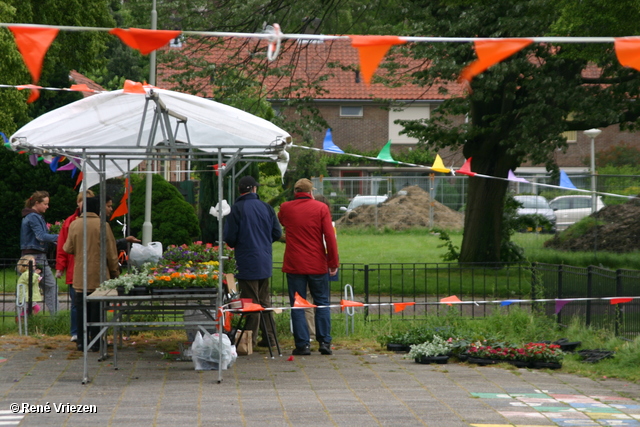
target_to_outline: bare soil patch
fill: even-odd
[[[464,225],[464,214],[453,210],[431,198],[429,193],[417,186],[410,186],[404,188],[379,206],[368,205],[359,207],[345,215],[336,222],[337,225],[371,226],[376,224],[381,227],[387,227],[394,230],[400,230],[418,227],[430,227],[430,212],[433,211],[433,226],[448,230],[461,230]]]

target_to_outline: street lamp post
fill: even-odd
[[[590,163],[591,181],[592,203],[592,213],[596,213],[596,183],[595,160],[595,156],[594,141],[597,136],[601,134],[601,130],[595,128],[584,131],[585,135],[590,138]]]

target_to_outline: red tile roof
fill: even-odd
[[[441,85],[448,88],[450,94],[441,94],[438,86],[424,87],[407,82],[398,87],[387,87],[379,82],[367,86],[362,80],[357,84],[355,70],[359,69],[358,50],[352,47],[349,40],[334,40],[321,42],[306,42],[290,41],[284,42],[279,56],[269,67],[282,67],[295,64],[295,70],[292,75],[283,77],[267,76],[263,82],[266,89],[271,94],[285,89],[294,82],[302,81],[310,83],[319,78],[327,78],[321,84],[323,90],[317,90],[313,84],[298,90],[291,95],[309,96],[314,99],[330,100],[335,99],[345,100],[382,99],[405,100],[442,100],[454,95],[462,95],[462,85],[452,83]],[[233,61],[265,61],[267,46],[265,41],[231,38],[224,40],[223,44],[212,50],[207,51],[205,59],[210,63],[230,62],[230,56],[234,55]],[[170,70],[159,65],[158,87],[171,87],[171,83],[167,81],[169,76],[181,72]],[[194,57],[203,53],[204,49],[198,49],[200,45],[186,40],[181,49],[185,56]],[[427,62],[405,59],[401,59],[407,66],[417,70],[425,67]],[[387,71],[381,68],[376,72],[376,76],[384,76]],[[201,84],[209,85],[201,80]]]

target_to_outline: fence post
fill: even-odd
[[[537,277],[536,272],[537,262],[536,264],[535,262],[531,264],[531,292],[532,308],[532,312],[536,305],[535,299],[536,301],[537,281]]]
[[[624,308],[623,309],[623,304],[615,304],[615,323],[614,330],[615,336],[619,336],[620,332],[620,327],[622,324],[623,318],[622,316]],[[615,296],[619,297],[623,295],[622,274],[622,270],[617,268],[616,273],[616,287]]]
[[[593,266],[588,266],[587,271],[587,292],[586,315],[586,327],[590,326],[591,318],[591,300],[589,299],[592,295],[593,277]]]
[[[369,310],[368,306],[369,302],[369,265],[364,265],[364,291],[365,293],[364,298],[365,302],[364,313],[365,318],[364,316],[365,322],[368,318]]]
[[[557,291],[557,299],[561,299],[562,298],[563,290],[563,266],[561,263],[559,266],[558,264]],[[562,310],[559,310],[557,316],[557,323],[560,324],[562,323],[562,314],[561,316]]]

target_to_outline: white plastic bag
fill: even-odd
[[[156,263],[162,258],[163,250],[161,242],[151,242],[147,245],[142,245],[137,243],[133,243],[129,255],[129,260],[130,264],[136,267],[141,267],[145,262]]]
[[[231,343],[227,335],[222,334],[222,357],[220,360],[220,341],[219,334],[213,334],[205,333],[203,336],[199,330],[192,344],[192,359],[196,370],[218,370],[220,362],[223,370],[225,370],[233,364],[237,358],[237,354],[235,348]]]

